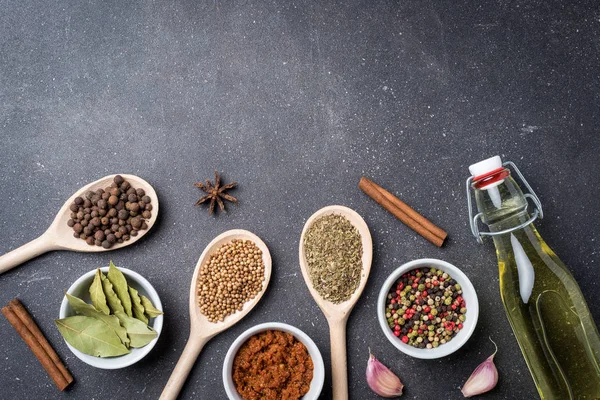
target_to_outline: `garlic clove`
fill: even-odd
[[[495,387],[498,381],[498,372],[493,360],[498,350],[497,345],[492,341],[496,347],[495,352],[476,368],[462,388],[461,391],[465,397],[470,397],[490,391]]]
[[[369,358],[366,373],[367,382],[372,391],[380,396],[388,398],[394,397],[398,397],[402,395],[403,385],[398,377],[389,369],[374,357],[369,350]]]

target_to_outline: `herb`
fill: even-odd
[[[130,352],[120,339],[113,329],[100,320],[92,317],[82,316],[73,316],[55,321],[56,325],[64,339],[72,346],[83,353],[95,356],[104,357],[120,356]]]
[[[89,290],[93,305],[86,303],[81,299],[66,293],[67,300],[77,315],[54,321],[57,327],[64,338],[71,346],[86,354],[103,357],[117,356],[129,353],[128,347],[140,348],[148,344],[157,336],[157,332],[148,325],[148,319],[164,314],[154,306],[150,300],[129,286],[124,275],[111,261],[109,267],[108,278],[104,276],[100,269],[96,271],[94,280]],[[123,304],[128,304],[133,316],[127,314]],[[126,296],[121,297],[118,293],[122,293],[124,288]]]
[[[105,294],[103,290],[101,279],[101,272],[99,268],[96,272],[94,279],[89,289],[89,291],[92,302],[97,310],[102,312],[107,315],[110,314],[110,310],[108,306]]]
[[[128,316],[132,316],[132,304],[131,299],[129,295],[127,282],[124,276],[121,271],[116,268],[114,264],[110,261],[109,265],[109,269],[107,277],[113,286],[114,290],[118,296],[121,302],[125,312]]]
[[[162,312],[156,308],[154,306],[150,300],[146,297],[142,295],[140,295],[140,297],[141,303],[144,308],[144,311],[146,315],[150,318],[154,318],[158,316],[163,314],[163,312]]]
[[[100,274],[101,277],[102,287],[105,294],[108,305],[111,310],[113,314],[117,312],[124,312],[123,306],[118,296],[115,292],[112,283],[102,274]]]
[[[362,243],[360,233],[344,216],[331,214],[319,218],[307,229],[304,241],[304,247],[308,270],[313,286],[324,299],[337,304],[349,299],[356,290],[361,280],[362,268]]]
[[[115,314],[127,331],[127,334],[131,341],[130,343],[131,347],[138,348],[143,347],[152,341],[157,335],[156,331],[138,319],[127,316],[125,313],[120,312]]]
[[[194,205],[198,205],[210,200],[209,215],[213,214],[215,203],[218,203],[221,211],[225,211],[225,207],[223,199],[234,203],[238,203],[236,198],[225,193],[225,191],[236,187],[237,183],[233,182],[223,186],[220,186],[220,177],[217,171],[215,171],[215,181],[214,185],[207,179],[205,184],[198,182],[193,185],[201,189],[208,194],[200,198]]]
[[[133,316],[146,324],[148,323],[148,318],[144,314],[144,307],[142,306],[140,297],[137,291],[131,287],[128,287],[130,298],[131,296],[132,304]]]
[[[77,314],[97,319],[101,321],[111,328],[125,345],[128,346],[129,342],[126,329],[121,326],[118,318],[114,315],[107,315],[96,310],[94,306],[86,303],[82,300],[67,293],[65,293],[70,305]]]

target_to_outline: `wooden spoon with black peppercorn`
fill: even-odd
[[[373,247],[371,235],[368,226],[358,213],[347,207],[336,205],[322,208],[313,214],[307,221],[302,232],[299,245],[299,258],[300,268],[306,284],[313,298],[324,314],[329,324],[332,368],[332,382],[333,400],[348,400],[348,388],[346,342],[346,326],[349,315],[365,287],[371,267]],[[360,235],[362,247],[362,269],[358,286],[349,298],[337,304],[322,297],[313,285],[309,271],[305,248],[305,237],[310,227],[320,218],[332,214],[344,216],[357,230]]]
[[[51,225],[41,236],[26,244],[0,257],[0,274],[5,272],[31,259],[51,250],[66,250],[84,252],[100,252],[119,249],[134,243],[146,234],[155,223],[159,209],[158,199],[155,191],[149,183],[134,175],[108,175],[81,188],[64,203]],[[134,230],[129,231],[125,223],[117,223],[118,227],[114,233],[118,233],[118,237],[111,237],[109,242],[105,233],[98,234],[90,245],[80,237],[73,237],[78,233],[83,233],[84,226],[77,226],[72,219],[72,215],[77,207],[76,202],[85,202],[85,195],[90,191],[95,192],[110,187],[115,181],[115,177],[118,182],[128,182],[130,188],[141,189],[138,193],[148,202],[140,200],[136,207],[135,216],[140,215],[135,220],[131,219],[129,223],[140,228],[135,235],[131,234]],[[120,209],[114,217],[121,221],[121,217],[129,218],[131,211],[126,211],[128,216],[117,214],[125,209],[121,204]],[[143,211],[140,209],[141,204],[152,205]],[[107,199],[101,199],[99,194],[99,198],[95,201],[110,201]],[[123,236],[129,236],[129,240],[123,240]],[[150,211],[144,214],[148,219],[141,215],[146,211]],[[103,205],[106,209],[110,209],[108,205]],[[85,224],[90,224],[93,217]],[[99,215],[93,218],[100,219]]]

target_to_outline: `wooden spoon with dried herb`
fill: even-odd
[[[372,263],[372,239],[368,227],[360,215],[350,208],[335,205],[323,208],[314,213],[307,221],[302,232],[299,247],[299,263],[305,281],[311,294],[327,319],[330,329],[333,396],[333,400],[348,400],[348,390],[346,348],[346,324],[351,311],[366,285]]]

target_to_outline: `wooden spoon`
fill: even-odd
[[[351,311],[366,285],[371,266],[373,248],[371,235],[367,225],[360,215],[352,209],[342,206],[335,205],[322,208],[313,214],[305,224],[301,236],[299,247],[299,261],[302,274],[311,294],[327,319],[330,329],[332,373],[333,400],[348,400],[347,360],[346,353],[346,324]],[[360,283],[357,289],[348,300],[338,304],[333,303],[322,298],[314,288],[309,273],[304,248],[304,240],[307,229],[319,218],[331,214],[344,215],[358,230],[362,240],[363,253],[362,257],[363,269]]]
[[[83,240],[73,236],[74,230],[67,225],[71,213],[70,206],[76,197],[82,196],[89,190],[103,189],[109,186],[116,175],[108,175],[81,188],[68,199],[60,209],[51,225],[41,236],[22,246],[0,257],[0,274],[9,270],[31,259],[51,250],[67,250],[83,252],[100,252],[119,249],[134,243],[146,234],[152,227],[156,221],[159,209],[158,199],[155,190],[148,182],[134,175],[122,174],[121,176],[135,188],[142,188],[150,198],[153,206],[151,218],[146,221],[148,228],[144,230],[140,230],[137,236],[131,236],[129,240],[119,243],[115,243],[110,249],[105,249],[101,246],[90,246]]]
[[[189,304],[190,320],[190,336],[181,356],[166,385],[160,397],[161,400],[169,400],[176,399],[199,354],[206,343],[216,335],[234,325],[250,312],[260,299],[266,290],[271,276],[272,262],[270,253],[265,243],[256,235],[246,230],[236,229],[224,232],[211,241],[202,253],[194,271],[190,288]],[[262,252],[262,257],[264,265],[264,278],[262,290],[251,300],[244,304],[242,310],[228,316],[222,322],[212,323],[200,312],[197,296],[197,281],[200,268],[217,249],[222,245],[230,242],[235,239],[243,239],[253,241]]]

